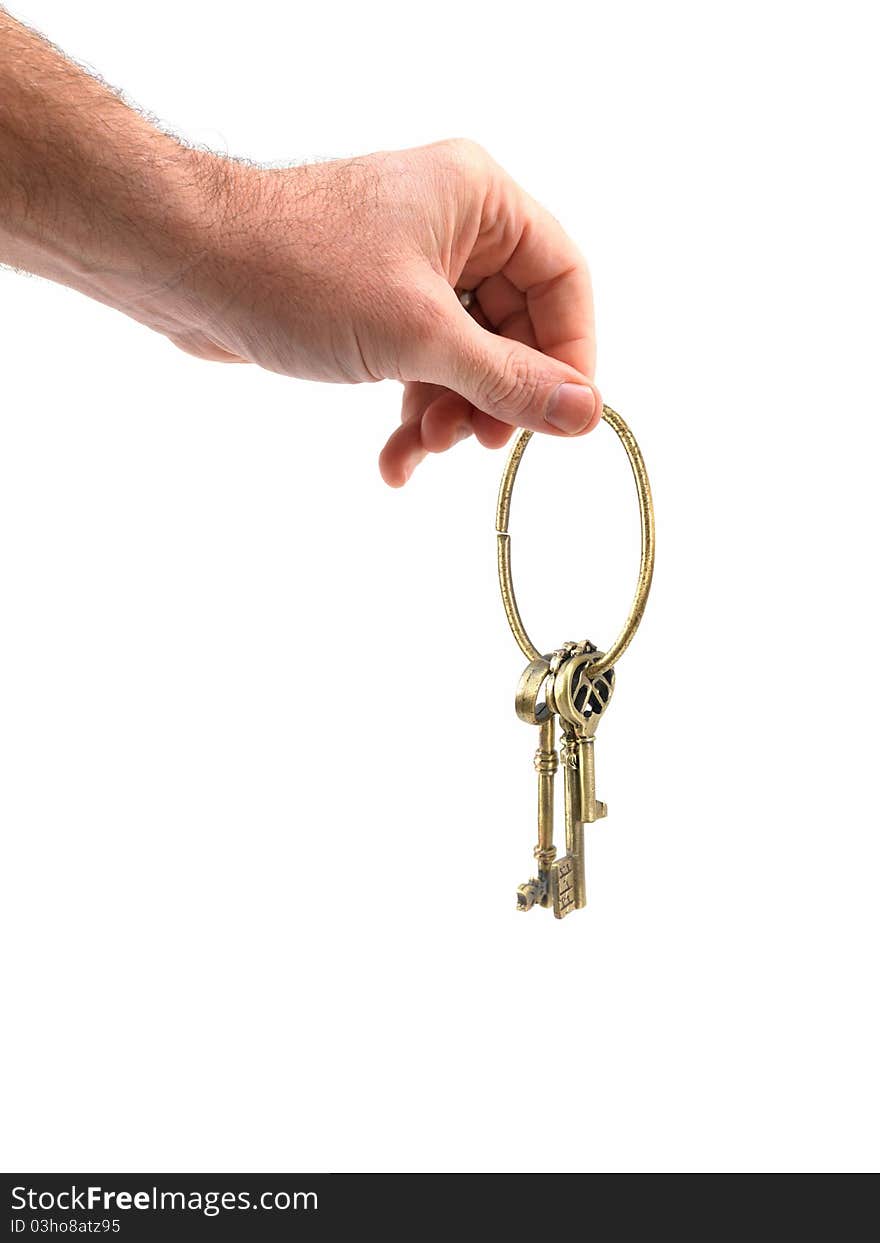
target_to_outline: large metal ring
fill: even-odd
[[[605,404],[602,418],[615,432],[626,450],[636,484],[641,524],[641,558],[635,597],[623,628],[615,641],[590,668],[591,675],[599,675],[614,666],[631,641],[644,613],[653,573],[655,548],[654,515],[649,481],[643,457],[634,436],[621,416]],[[518,469],[527,445],[533,434],[531,430],[523,430],[518,435],[511,449],[500,484],[496,518],[498,573],[503,604],[509,625],[519,648],[530,662],[542,659],[541,651],[531,640],[522,622],[514,591],[511,567],[511,539],[508,529],[512,492]]]

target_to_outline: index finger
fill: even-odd
[[[596,354],[593,297],[589,272],[585,259],[559,223],[548,211],[517,187],[523,201],[523,227],[519,241],[502,270],[505,277],[524,294],[537,345],[540,350],[574,367],[588,377],[593,378]]]

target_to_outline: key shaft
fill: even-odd
[[[572,730],[566,727],[564,735],[564,791],[566,855],[553,865],[551,893],[555,918],[562,918],[575,909],[580,909],[586,905],[586,893],[583,825],[580,814],[579,799],[580,793],[576,738]]]
[[[540,871],[548,871],[556,855],[556,848],[553,843],[554,799],[554,781],[558,766],[558,754],[555,748],[555,717],[549,714],[547,719],[540,723],[539,746],[534,758],[534,765],[538,775],[538,841],[534,852]]]
[[[607,815],[607,806],[596,799],[594,735],[578,737],[576,749],[577,761],[577,779],[578,819],[584,823],[593,823]]]

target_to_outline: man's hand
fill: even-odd
[[[114,94],[0,11],[0,259],[73,286],[131,315],[202,359],[252,362],[285,375],[340,383],[397,379],[404,383],[402,422],[381,452],[380,469],[388,484],[401,486],[427,452],[442,452],[472,432],[488,447],[504,445],[516,425],[567,436],[589,430],[600,419],[601,401],[591,381],[595,357],[590,281],[585,262],[554,218],[518,187],[477,144],[457,139],[414,150],[282,170],[264,170],[182,147],[125,106]],[[476,291],[468,312],[455,290]]]

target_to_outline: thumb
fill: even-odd
[[[537,431],[573,435],[588,431],[598,423],[602,412],[602,400],[594,384],[574,368],[540,351],[483,329],[460,305],[457,300],[444,316],[442,326],[428,347],[431,357],[428,365],[435,374],[426,377],[459,393],[480,410],[503,422]]]

